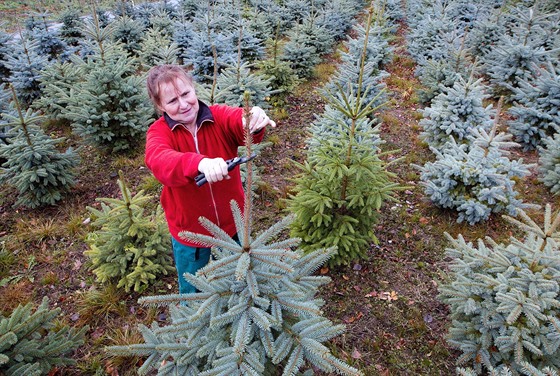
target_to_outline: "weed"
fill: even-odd
[[[79,323],[86,324],[98,323],[101,321],[106,321],[113,316],[124,316],[126,313],[126,297],[123,291],[114,284],[109,284],[86,291],[81,291],[76,293],[76,301],[77,311],[79,315]]]
[[[326,63],[321,63],[316,66],[315,69],[315,75],[318,81],[321,82],[327,82],[332,75],[336,70],[336,66],[331,63],[325,62]]]
[[[57,285],[59,282],[59,278],[56,272],[52,271],[48,271],[42,278],[40,283],[43,286]]]
[[[151,174],[144,177],[139,187],[139,189],[143,190],[148,194],[159,195],[162,189],[162,184]]]
[[[45,241],[54,239],[64,234],[64,226],[54,218],[38,219],[33,219],[26,221],[22,219],[16,223],[14,235],[23,242],[28,244],[33,243],[40,243]]]
[[[2,292],[0,295],[0,314],[6,315],[15,309],[20,304],[24,305],[30,302],[32,302],[35,296],[35,290],[32,284],[29,280],[21,280],[17,282],[8,284],[2,288]]]
[[[144,155],[140,153],[132,157],[125,155],[120,155],[116,157],[111,166],[116,170],[125,170],[129,168],[138,168],[144,165]]]
[[[1,241],[0,244],[0,280],[6,277],[9,273],[16,261],[15,256],[11,252],[6,249],[5,245],[5,241]]]

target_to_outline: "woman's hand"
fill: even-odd
[[[249,129],[251,134],[257,133],[268,125],[272,127],[276,127],[276,123],[270,119],[263,109],[257,106],[256,106],[251,109],[251,117],[249,125]],[[243,119],[244,123],[245,126],[245,119]]]
[[[205,175],[206,180],[210,183],[212,183],[223,180],[224,178],[227,179],[229,178],[228,173],[228,168],[227,164],[223,158],[205,158],[200,161],[198,166],[198,170]]]

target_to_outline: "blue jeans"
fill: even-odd
[[[175,263],[178,275],[179,289],[179,293],[184,294],[197,292],[196,288],[186,281],[183,275],[186,273],[195,274],[198,270],[207,265],[209,261],[211,253],[211,248],[193,247],[188,246],[181,243],[172,237],[172,244]]]

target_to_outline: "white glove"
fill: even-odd
[[[225,178],[229,178],[228,173],[228,167],[226,163],[223,158],[205,158],[200,161],[198,166],[198,170],[205,175],[206,180],[210,183],[212,183],[223,180]]]
[[[249,126],[250,132],[252,134],[257,132],[268,125],[272,127],[276,127],[276,123],[270,119],[262,108],[256,106],[251,108],[251,117]],[[245,120],[243,117],[243,123],[245,126]]]

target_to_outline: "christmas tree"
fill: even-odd
[[[165,220],[163,212],[160,206],[150,214],[146,213],[146,205],[153,199],[142,191],[132,195],[125,182],[121,171],[118,183],[123,198],[119,199],[107,198],[97,199],[101,204],[101,210],[88,206],[88,211],[92,214],[93,220],[91,224],[96,230],[88,234],[86,241],[90,248],[85,253],[91,260],[91,268],[100,282],[118,281],[117,287],[140,292],[174,269],[171,258],[171,241]]]
[[[366,37],[360,62],[361,72],[357,77],[356,92],[351,84],[345,87],[340,87],[336,95],[331,93],[328,100],[325,119],[317,121],[314,127],[306,162],[299,165],[301,172],[295,179],[295,194],[291,195],[288,201],[288,209],[296,216],[291,228],[291,236],[302,237],[302,248],[308,252],[321,248],[337,246],[337,255],[329,261],[331,265],[347,264],[356,259],[365,257],[372,242],[377,242],[373,229],[378,217],[378,211],[386,200],[391,199],[397,184],[393,183],[394,175],[388,172],[386,163],[380,159],[378,131],[370,117],[376,109],[373,104],[376,98],[366,102],[368,87],[363,85],[367,41]],[[367,25],[371,24],[373,10],[370,9]]]
[[[6,58],[6,66],[10,71],[10,76],[8,80],[12,85],[16,91],[19,100],[23,107],[28,108],[35,100],[41,96],[43,87],[40,81],[41,77],[41,71],[47,66],[48,61],[46,56],[39,54],[39,46],[37,41],[27,39],[20,33],[20,39],[17,43],[14,39],[11,42],[11,49],[10,53]]]
[[[309,35],[305,33],[302,26],[296,25],[288,34],[288,41],[284,46],[283,52],[281,58],[285,61],[289,63],[291,68],[300,79],[305,79],[310,78],[313,74],[315,66],[322,60],[317,49],[313,35]]]
[[[8,318],[0,315],[0,374],[8,376],[36,376],[50,374],[53,368],[62,366],[75,364],[74,360],[68,357],[69,353],[84,344],[84,336],[89,328],[85,327],[78,330],[65,325],[56,329],[55,318],[60,314],[61,308],[49,309],[48,300],[46,297],[33,313],[31,303],[24,306],[19,305]]]
[[[407,50],[416,61],[421,61],[424,59],[440,60],[449,58],[449,51],[447,37],[449,34],[453,34],[455,30],[453,21],[446,15],[446,9],[441,1],[435,1],[432,5],[424,4],[427,9],[415,13],[409,10],[410,14],[415,14],[418,22],[411,24],[411,29],[406,38],[407,42]]]
[[[528,80],[536,76],[538,66],[550,59],[554,60],[554,51],[545,48],[547,42],[541,38],[545,30],[554,26],[550,21],[556,16],[548,14],[540,14],[534,9],[515,8],[515,12],[511,12],[514,20],[509,33],[504,34],[491,53],[487,54],[484,60],[486,70],[494,87],[495,93],[499,94],[510,95],[513,90],[518,87],[521,81]]]
[[[476,60],[472,63],[469,49],[465,48],[465,38],[463,37],[459,47],[455,49],[455,43],[449,44],[449,53],[450,59],[442,59],[438,60],[430,59],[425,59],[419,62],[414,75],[418,76],[422,86],[418,91],[418,96],[421,102],[428,104],[437,96],[448,88],[453,87],[456,81],[461,77],[467,77],[471,75],[477,76],[478,70],[478,65]]]
[[[66,43],[70,46],[77,47],[81,41],[85,38],[85,36],[82,31],[83,29],[83,23],[81,15],[77,9],[69,7],[59,16],[59,20],[62,24],[60,30],[60,35]]]
[[[214,75],[215,66],[219,72],[228,65],[235,63],[237,56],[237,51],[232,42],[235,32],[220,30],[220,23],[226,22],[223,18],[219,16],[212,18],[207,14],[203,17],[197,18],[193,21],[195,31],[192,36],[193,37],[182,58],[185,65],[192,65],[192,71],[191,72],[198,82],[211,82]]]
[[[516,141],[520,143],[525,150],[531,150],[543,145],[543,141],[548,137],[552,136],[560,132],[560,66],[554,64],[550,61],[547,66],[537,69],[537,74],[534,78],[527,80],[520,80],[517,87],[513,91],[513,95],[514,105],[509,109],[509,113],[514,117],[508,124],[509,130],[514,136]]]
[[[64,116],[68,102],[65,98],[69,98],[76,84],[80,83],[81,76],[77,67],[71,62],[55,62],[43,69],[40,81],[43,88],[41,97],[34,101],[32,108],[42,112],[47,118],[63,122],[69,122]]]
[[[484,106],[484,100],[489,97],[485,92],[486,88],[482,83],[482,79],[475,80],[473,71],[467,82],[459,75],[453,86],[447,89],[432,100],[431,106],[422,110],[423,119],[418,123],[423,129],[421,136],[431,147],[440,150],[449,141],[450,135],[458,143],[468,143],[472,131],[479,128],[488,132],[492,128],[493,122],[492,117],[493,113],[491,104]]]
[[[515,215],[517,210],[530,207],[515,197],[519,194],[514,190],[515,182],[514,177],[521,178],[530,174],[529,168],[533,166],[524,164],[522,159],[518,160],[509,160],[508,155],[508,149],[519,145],[510,141],[511,135],[503,133],[496,134],[498,117],[489,133],[480,127],[471,130],[471,142],[467,144],[458,144],[452,136],[442,151],[431,146],[431,150],[436,154],[436,161],[427,163],[423,166],[418,166],[421,171],[421,180],[425,188],[425,192],[434,204],[440,207],[455,209],[459,214],[457,222],[466,221],[471,224],[487,220],[492,212],[497,213],[506,212],[510,215]]]
[[[551,192],[557,195],[560,193],[560,133],[556,133],[555,135],[544,140],[543,146],[539,148],[539,171],[541,175],[541,181],[549,188]]]
[[[10,75],[10,70],[7,65],[7,59],[10,54],[11,48],[11,43],[12,37],[8,34],[0,30],[0,83],[6,82]]]
[[[342,40],[347,37],[346,33],[351,28],[356,16],[363,9],[363,2],[352,0],[332,0],[334,1],[324,2],[321,4],[318,2],[314,2],[318,9],[317,13],[314,17],[314,24],[319,28],[327,31],[328,35],[336,41]]]
[[[75,133],[89,143],[103,150],[117,152],[128,150],[140,144],[153,115],[153,108],[150,103],[145,92],[145,85],[143,77],[137,75],[137,67],[135,59],[129,57],[120,44],[111,43],[112,27],[100,28],[94,17],[94,22],[87,22],[84,32],[88,34],[94,43],[90,46],[94,53],[88,56],[83,60],[74,56],[73,60],[77,68],[76,73],[80,79],[67,93],[67,86],[61,83],[62,87],[59,92],[61,99],[65,104],[62,116],[71,122]]]
[[[246,190],[244,213],[233,201],[231,206],[235,220],[239,244],[216,225],[204,218],[199,219],[212,236],[183,232],[179,236],[213,249],[214,260],[193,275],[187,273],[183,276],[198,289],[198,293],[147,297],[139,300],[145,304],[169,304],[171,323],[160,328],[155,321],[151,327],[140,326],[145,344],[110,347],[112,354],[137,355],[148,357],[137,372],[142,375],[155,368],[159,375],[179,374],[188,375],[262,375],[281,369],[283,375],[295,375],[307,363],[330,374],[361,375],[359,371],[337,359],[323,343],[340,334],[344,328],[323,317],[320,308],[324,302],[316,297],[317,289],[329,281],[328,277],[311,275],[332,255],[332,249],[318,250],[306,256],[295,249],[299,239],[278,240],[277,237],[289,222],[290,217],[285,218],[255,237],[252,233],[251,197],[250,190]],[[247,153],[252,153],[248,126],[246,127]],[[245,105],[246,124],[250,124],[249,105]],[[252,162],[248,162],[248,176],[250,186]]]
[[[3,125],[11,128],[8,132],[9,144],[0,143],[0,158],[7,160],[2,165],[3,172],[0,176],[0,183],[6,183],[16,188],[19,193],[15,204],[34,208],[46,205],[53,205],[61,199],[63,194],[71,189],[74,184],[75,173],[74,168],[79,164],[79,158],[77,154],[72,148],[68,148],[65,153],[60,153],[55,146],[63,142],[64,138],[53,139],[46,135],[39,125],[43,118],[30,110],[23,112],[16,97],[15,92],[12,87],[14,101],[17,112],[16,117],[5,112],[2,117],[9,121]]]
[[[59,29],[49,26],[48,13],[42,13],[37,15],[38,23],[36,24],[26,33],[28,38],[32,40],[36,40],[38,44],[38,54],[47,56],[49,61],[63,60],[67,60],[73,52],[64,40],[60,36]]]
[[[139,21],[135,20],[128,16],[122,16],[113,21],[113,41],[123,43],[124,48],[131,57],[138,56],[141,49],[141,43],[145,30],[144,25]]]
[[[450,306],[452,322],[448,342],[462,352],[458,364],[470,363],[478,375],[485,369],[507,365],[512,371],[519,372],[527,368],[527,364],[534,368],[549,367],[556,371],[560,366],[560,321],[559,317],[560,282],[560,256],[558,246],[560,239],[560,212],[553,216],[551,208],[548,204],[544,211],[544,223],[541,227],[523,211],[518,212],[520,220],[504,217],[526,235],[521,239],[512,237],[507,244],[499,244],[487,236],[486,243],[479,239],[476,245],[466,241],[460,234],[456,240],[447,234],[450,244],[446,254],[454,259],[451,263],[451,281],[440,287],[440,299]],[[539,373],[528,373],[535,376]]]

